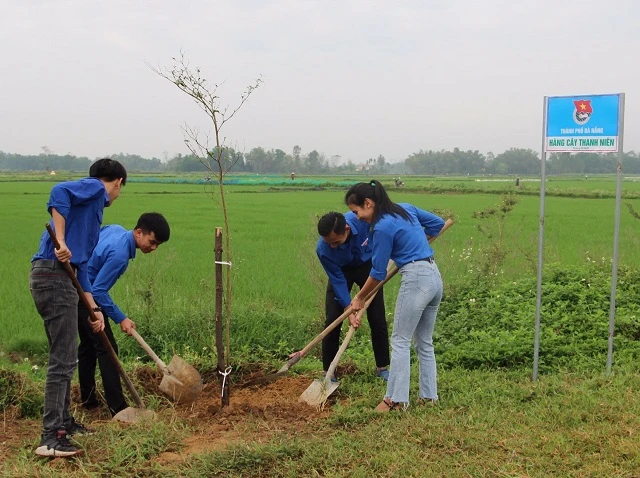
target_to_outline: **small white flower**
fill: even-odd
[[[36,365],[34,365],[31,367],[32,371],[36,371],[40,368]]]
[[[29,362],[29,358],[27,357],[26,357],[22,360],[25,362]]]

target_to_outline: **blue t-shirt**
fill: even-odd
[[[433,250],[429,244],[426,236],[437,236],[444,225],[445,221],[435,214],[425,211],[407,203],[401,203],[400,206],[409,214],[409,221],[400,216],[388,214],[383,215],[373,226],[372,241],[373,248],[371,277],[378,280],[383,280],[387,274],[387,267],[389,259],[393,260],[399,269],[409,262],[433,256]]]
[[[72,255],[70,262],[77,268],[77,279],[85,292],[92,292],[91,285],[88,279],[86,265],[98,240],[104,208],[108,206],[110,199],[102,181],[97,178],[86,178],[76,181],[70,181],[57,184],[52,188],[47,206],[50,214],[53,207],[65,218],[65,242]],[[54,247],[47,231],[41,235],[39,251],[32,257],[32,262],[39,259],[55,260]],[[50,224],[54,228],[53,220],[51,219]]]
[[[341,268],[347,266],[358,266],[370,260],[372,255],[372,250],[368,236],[369,224],[363,221],[357,219],[356,215],[351,211],[344,214],[347,223],[351,229],[349,238],[340,246],[333,248],[321,238],[317,241],[316,252],[321,263],[328,277],[338,301],[343,307],[347,307],[351,303],[351,299],[346,279]]]
[[[126,316],[117,306],[110,297],[109,292],[120,276],[126,271],[130,260],[135,259],[136,247],[133,231],[127,230],[119,225],[108,225],[101,229],[98,243],[93,252],[88,262],[88,276],[92,285],[94,301],[104,309],[104,313],[116,323],[122,322]]]

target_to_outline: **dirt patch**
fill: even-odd
[[[231,445],[248,442],[263,443],[277,436],[298,436],[302,434],[317,432],[317,427],[313,425],[331,414],[331,405],[339,395],[339,391],[332,395],[326,407],[321,409],[298,402],[299,397],[313,381],[313,377],[303,376],[285,376],[272,383],[256,387],[239,388],[232,384],[230,392],[230,406],[221,408],[220,385],[214,376],[206,376],[203,392],[197,401],[188,406],[167,403],[166,408],[159,410],[160,415],[175,416],[185,421],[193,430],[193,434],[184,439],[179,453],[164,453],[153,459],[156,463],[167,464],[179,462],[197,454],[221,450]],[[20,419],[18,410],[6,410],[0,428],[0,462],[14,455],[22,448],[32,449],[39,440],[41,429],[41,420]],[[110,421],[110,416],[105,406],[90,410],[80,409],[78,387],[76,383],[72,387],[72,412],[77,419],[86,425],[99,431],[100,424]],[[161,395],[158,388],[162,378],[161,371],[148,367],[139,367],[135,373],[135,385],[139,391],[143,390],[148,394]],[[353,370],[343,369],[342,374],[347,374]]]
[[[241,389],[231,388],[230,406],[221,408],[220,387],[217,382],[206,383],[201,397],[191,406],[176,405],[174,409],[166,408],[164,412],[176,415],[191,426],[195,432],[184,440],[179,453],[163,453],[154,459],[163,464],[182,461],[191,455],[220,450],[234,444],[249,441],[262,443],[279,434],[300,434],[310,424],[329,415],[329,409],[320,410],[298,402],[298,397],[311,383],[313,379],[298,376],[282,378],[276,382],[264,386]],[[41,429],[41,420],[19,419],[19,411],[13,408],[4,411],[0,428],[0,461],[4,461],[22,449],[33,448],[39,440]],[[86,425],[99,430],[100,424],[108,421],[110,417],[105,406],[87,411],[76,406],[73,414]],[[141,382],[147,393],[159,394],[158,386],[162,378],[161,374],[147,369],[143,369],[135,375],[139,380],[143,375],[146,380]],[[72,388],[72,399],[76,405],[80,396],[76,387]]]
[[[258,387],[231,389],[229,407],[221,407],[220,386],[217,382],[207,383],[200,398],[192,406],[176,406],[176,413],[196,428],[196,433],[185,440],[180,453],[163,453],[156,459],[161,463],[180,461],[191,455],[221,450],[233,444],[249,441],[261,443],[279,434],[291,435],[303,433],[308,425],[329,416],[330,408],[319,409],[297,401],[299,397],[312,381],[307,377],[284,377],[273,383]]]
[[[0,435],[0,462],[4,462],[8,457],[13,456],[18,452],[26,439],[31,439],[36,440],[36,436],[39,437],[39,430],[36,420],[26,420],[20,419],[20,410],[16,407],[10,407],[1,412]]]

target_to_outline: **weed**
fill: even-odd
[[[14,406],[18,408],[22,417],[27,418],[31,418],[40,416],[43,405],[43,391],[39,390],[35,383],[27,378],[25,374],[7,369],[0,369],[0,411],[4,411],[9,407]]]

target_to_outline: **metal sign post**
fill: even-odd
[[[614,247],[612,265],[612,278],[610,303],[608,350],[606,366],[606,376],[610,375],[612,366],[613,352],[613,343],[615,320],[616,295],[619,249],[619,236],[620,216],[622,185],[622,171],[623,149],[624,123],[624,110],[625,96],[623,92],[619,96],[619,116],[618,120],[619,124],[619,146],[618,153],[617,176],[614,233]]]
[[[543,128],[541,158],[541,179],[540,202],[539,225],[538,261],[537,280],[536,312],[535,321],[534,348],[533,376],[532,377],[533,381],[537,381],[538,375],[539,351],[540,335],[541,291],[543,264],[544,227],[546,178],[546,129],[548,109],[547,97],[545,95],[543,107]]]

